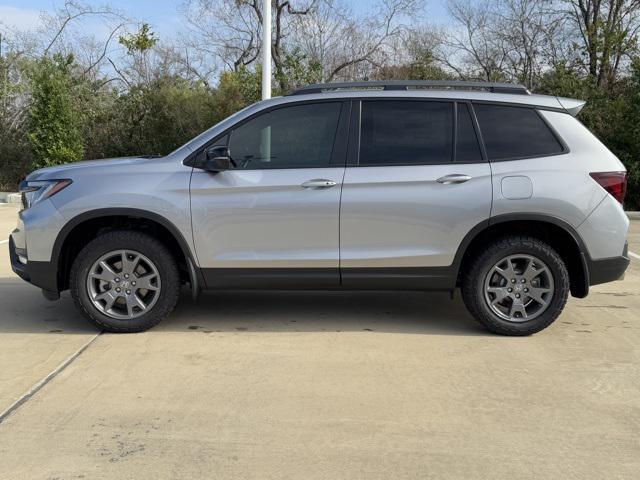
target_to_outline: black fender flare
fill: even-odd
[[[466,234],[457,250],[452,266],[456,275],[459,274],[463,258],[468,248],[476,237],[484,231],[492,226],[514,221],[534,221],[551,224],[560,228],[570,235],[578,247],[583,277],[581,283],[580,288],[575,291],[577,297],[582,298],[588,294],[590,282],[589,273],[589,266],[591,259],[585,244],[581,237],[573,226],[564,220],[552,215],[535,213],[509,213],[491,217],[479,223]]]
[[[59,232],[54,243],[51,256],[51,264],[58,268],[62,249],[70,233],[79,225],[89,220],[93,220],[104,217],[126,217],[139,218],[155,222],[167,229],[177,242],[186,260],[192,289],[198,290],[203,281],[200,277],[199,269],[194,267],[197,263],[189,245],[180,231],[173,223],[161,215],[145,210],[135,208],[123,207],[113,207],[93,210],[79,214],[68,221]]]

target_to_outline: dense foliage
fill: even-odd
[[[80,133],[81,116],[74,108],[71,96],[73,92],[73,79],[69,72],[73,61],[72,57],[65,58],[60,55],[55,55],[52,59],[44,57],[35,63],[29,71],[31,99],[27,132],[27,137],[35,158],[34,167],[43,167],[62,164],[81,160],[83,156],[83,139]]]

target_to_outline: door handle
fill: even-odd
[[[473,178],[469,175],[457,174],[451,174],[438,178],[436,181],[442,184],[458,184],[466,182]]]
[[[332,187],[338,184],[334,181],[326,179],[312,179],[305,182],[301,185],[302,188],[315,189],[323,189]]]

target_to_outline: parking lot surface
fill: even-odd
[[[21,281],[11,272],[5,243],[0,258],[0,413],[10,411],[0,421],[0,479],[172,479],[225,478],[259,479],[538,478],[639,478],[640,456],[640,260],[634,258],[624,281],[594,287],[587,300],[570,299],[567,309],[551,328],[529,338],[509,338],[487,334],[466,312],[457,292],[453,301],[447,294],[315,292],[206,293],[195,303],[186,291],[174,315],[154,330],[136,335],[99,334],[74,309],[67,293],[59,302],[48,303],[37,289]],[[0,241],[5,240],[15,224],[16,207],[0,205]],[[640,254],[640,222],[631,222],[630,250]]]

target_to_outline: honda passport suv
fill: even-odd
[[[308,86],[286,96],[249,105],[163,158],[126,158],[77,163],[37,170],[21,184],[23,208],[9,244],[12,269],[54,301],[67,288],[81,313],[101,329],[112,332],[137,332],[150,328],[168,316],[178,301],[181,285],[188,285],[195,299],[201,289],[439,290],[452,292],[459,286],[470,314],[495,333],[524,336],[544,329],[559,316],[569,296],[586,297],[590,286],[620,279],[629,263],[626,239],[629,222],[622,207],[627,175],[620,161],[575,118],[585,103],[578,100],[531,94],[524,87],[508,84],[456,82],[367,82]]]

